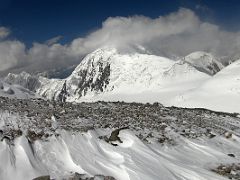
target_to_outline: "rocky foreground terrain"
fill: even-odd
[[[6,142],[10,146],[14,146],[16,139],[23,136],[27,138],[29,144],[33,144],[38,141],[47,141],[53,137],[59,138],[62,131],[66,131],[72,134],[84,133],[95,130],[102,129],[107,130],[98,137],[100,141],[104,141],[112,146],[119,146],[124,140],[118,135],[123,131],[130,131],[135,135],[145,144],[157,144],[163,147],[178,147],[184,140],[197,141],[211,141],[220,137],[227,140],[238,141],[240,134],[240,118],[239,114],[216,112],[204,109],[189,109],[173,107],[165,107],[159,103],[149,104],[114,102],[105,102],[83,103],[76,104],[68,103],[62,103],[37,99],[27,100],[11,99],[0,97],[0,137],[2,142]],[[211,172],[230,179],[240,179],[240,163],[240,152],[234,151],[229,146],[229,149],[225,148],[224,152],[228,158],[233,159],[233,162],[215,164],[207,169]],[[70,179],[114,179],[117,177],[105,176],[94,174],[95,177],[72,172],[74,174],[61,178]],[[50,179],[50,176],[42,176],[37,179]]]

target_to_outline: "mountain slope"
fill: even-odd
[[[175,99],[177,101],[172,103],[179,106],[190,107],[202,107],[211,109],[215,110],[233,112],[240,112],[239,106],[240,98],[240,60],[233,63],[222,70],[210,79],[203,83],[200,88],[193,91],[189,93],[185,93]]]
[[[117,101],[118,100],[132,102],[132,101],[143,102],[152,102],[159,101],[164,103],[165,100],[183,91],[194,88],[200,84],[203,81],[210,77],[206,74],[200,72],[189,64],[181,61],[175,61],[162,57],[143,54],[119,54],[116,49],[100,49],[88,55],[68,79],[68,84],[74,84],[75,79],[79,79],[78,73],[87,70],[87,76],[90,81],[83,81],[90,83],[90,88],[86,88],[84,93],[80,98],[80,100],[88,101],[103,100]],[[109,67],[108,78],[100,72],[100,73],[96,70],[103,69]],[[97,81],[97,83],[105,78],[105,83],[102,83],[102,88],[94,89]]]
[[[198,52],[194,52],[185,57],[184,58],[183,60],[189,63],[194,67],[200,71],[206,73],[210,75],[213,75],[220,71],[224,66],[217,60],[217,58],[212,55],[212,54],[200,51],[196,51]]]
[[[10,84],[5,82],[4,80],[0,79],[0,96],[5,97],[12,98],[25,99],[38,97],[40,97],[31,91],[17,84]]]
[[[7,83],[12,84],[17,84],[25,88],[30,90],[31,91],[36,91],[37,88],[39,88],[40,84],[39,80],[37,76],[31,75],[25,72],[21,72],[20,74],[15,74],[9,73],[8,76],[3,80]]]
[[[162,57],[152,55],[140,54],[120,54],[116,49],[110,48],[103,48],[95,51],[84,58],[69,77],[63,80],[57,80],[53,79],[49,80],[45,78],[40,78],[41,85],[37,90],[38,93],[49,99],[58,99],[63,96],[65,100],[78,102],[83,101],[95,101],[100,100],[119,101],[117,100],[132,102],[132,101],[143,102],[152,102],[159,101],[163,103],[173,96],[175,96],[184,91],[195,88],[203,81],[209,78],[207,74],[200,72],[188,63],[181,61],[175,61]]]
[[[82,92],[81,89],[78,93],[82,96],[89,94],[93,91],[96,93],[102,92],[117,91],[128,91],[129,90],[134,93],[137,91],[143,91],[147,89],[157,88],[161,86],[160,81],[157,84],[156,81],[162,76],[164,71],[168,70],[174,63],[172,60],[165,58],[152,55],[138,54],[119,54],[116,49],[110,49],[100,49],[90,54],[84,59],[67,80],[69,84],[75,84],[78,79],[78,86],[82,86],[83,90]]]

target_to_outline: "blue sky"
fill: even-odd
[[[1,0],[0,9],[0,26],[8,27],[12,32],[10,38],[19,40],[25,43],[29,46],[34,42],[44,42],[47,40],[60,35],[63,36],[61,42],[64,43],[69,42],[73,39],[90,33],[99,28],[104,20],[109,17],[122,16],[142,15],[153,18],[167,14],[176,11],[181,7],[185,7],[193,10],[198,16],[205,21],[213,22],[222,28],[232,31],[239,30],[240,8],[240,0],[146,0],[97,0],[93,1],[85,0],[23,0]]]

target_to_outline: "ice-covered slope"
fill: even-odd
[[[39,78],[37,76],[33,75],[31,75],[25,72],[21,72],[20,74],[15,74],[9,73],[7,77],[3,80],[7,83],[12,84],[17,84],[25,88],[30,90],[31,91],[36,91],[36,90],[40,85]]]
[[[212,55],[212,54],[200,51],[196,51],[198,52],[194,52],[183,58],[183,60],[189,63],[200,71],[207,73],[211,75],[213,75],[220,71],[224,66],[217,60],[217,58]]]
[[[233,63],[225,68],[210,79],[203,83],[200,88],[193,90],[195,91],[185,93],[177,97],[172,104],[185,107],[202,107],[220,111],[236,112],[240,112],[240,75],[240,60]]]
[[[4,81],[5,80],[0,79],[0,96],[12,98],[15,98],[24,99],[38,97],[37,95],[29,90],[17,84],[9,84]]]
[[[61,91],[64,81],[59,79],[50,79],[40,76],[32,75],[28,73],[24,72],[23,72],[19,74],[14,74],[10,73],[4,78],[4,82],[8,83],[9,84],[17,85],[17,86],[22,88],[23,89],[27,89],[32,92],[37,94],[45,98],[51,99],[52,100],[53,98],[58,96],[58,91]]]

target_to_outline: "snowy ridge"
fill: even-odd
[[[184,61],[180,60],[173,64],[173,65],[170,69],[164,72],[164,77],[170,79],[168,80],[174,79],[180,82],[182,81],[186,81],[194,77],[195,78],[202,78],[207,77],[206,74],[200,72],[194,67],[188,63]],[[170,81],[169,83],[171,83]]]
[[[196,52],[194,52],[183,58],[183,61],[185,61],[189,63],[194,67],[200,71],[204,72],[208,74],[213,75],[220,71],[220,70],[224,68],[224,67],[217,59],[217,58],[212,55],[212,54],[200,51]]]
[[[9,73],[7,77],[3,80],[7,83],[12,84],[17,84],[25,88],[30,90],[31,91],[36,91],[36,90],[40,85],[40,83],[38,77],[36,76],[31,75],[25,72],[21,72],[21,73],[16,75],[16,74]]]

